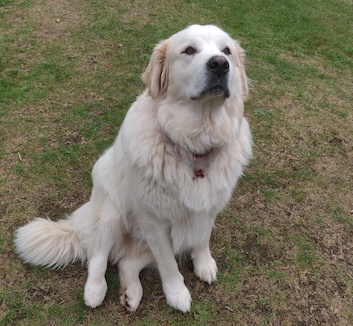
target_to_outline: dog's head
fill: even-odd
[[[197,25],[192,25],[158,44],[154,50],[146,70],[143,75],[143,80],[146,84],[150,94],[154,99],[161,98],[167,95],[176,97],[177,100],[184,99],[194,101],[212,99],[216,97],[225,99],[231,96],[241,96],[245,100],[248,93],[248,83],[243,63],[244,57],[244,52],[237,41],[233,40],[229,35],[217,27],[212,25],[201,26]]]

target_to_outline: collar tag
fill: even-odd
[[[194,169],[193,180],[195,180],[197,178],[204,178],[205,176],[205,169],[207,165],[207,157],[209,153],[211,153],[212,150],[204,154],[195,154],[193,155],[194,163]]]

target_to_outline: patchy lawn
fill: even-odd
[[[0,308],[0,325],[88,325],[154,325],[353,325],[353,116],[352,112],[353,40],[352,2],[347,0],[307,1],[227,1],[223,0],[93,1],[0,0]],[[103,306],[91,310],[83,304],[83,288],[86,277],[86,267],[77,264],[58,271],[23,265],[14,252],[13,235],[16,228],[37,216],[46,216],[56,219],[64,217],[89,198],[91,187],[90,172],[95,161],[113,141],[128,108],[144,87],[140,79],[155,43],[192,23],[217,24],[241,41],[247,52],[247,71],[254,87],[245,108],[254,136],[254,157],[226,210],[219,216],[212,237],[212,250],[219,267],[218,283],[210,286],[202,283],[193,275],[191,263],[181,263],[181,270],[193,298],[192,311],[185,315],[167,307],[157,270],[146,270],[141,273],[144,295],[136,314],[127,314],[118,301],[119,281],[116,266],[109,266],[107,273],[109,290]]]

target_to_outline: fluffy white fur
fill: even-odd
[[[243,104],[248,92],[248,85],[243,63],[244,54],[238,43],[217,27],[193,25],[159,43],[155,48],[143,78],[147,88],[137,99],[128,112],[115,142],[96,163],[93,169],[93,188],[90,200],[66,219],[55,222],[45,219],[38,218],[17,230],[15,241],[17,252],[26,263],[57,268],[78,260],[88,262],[88,278],[85,286],[84,297],[87,306],[98,307],[105,298],[107,287],[105,276],[107,262],[118,263],[122,290],[121,301],[129,311],[135,311],[139,305],[143,292],[139,277],[140,270],[154,262],[159,270],[168,305],[185,312],[190,311],[191,297],[178,268],[175,256],[188,251],[193,262],[195,274],[203,281],[210,283],[216,280],[217,267],[209,248],[210,235],[217,214],[225,207],[242,172],[243,167],[251,156],[251,136],[247,120],[243,116]],[[204,154],[202,159],[205,178],[195,178],[195,154]],[[212,72],[209,63],[210,58],[216,58],[228,71]],[[211,91],[211,86],[217,82],[218,74],[223,80],[223,86]]]

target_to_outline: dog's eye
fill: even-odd
[[[231,53],[230,49],[228,48],[230,47],[225,47],[222,52],[226,55],[230,55]]]
[[[196,49],[190,46],[186,48],[182,53],[184,53],[188,55],[193,55],[197,52]]]

